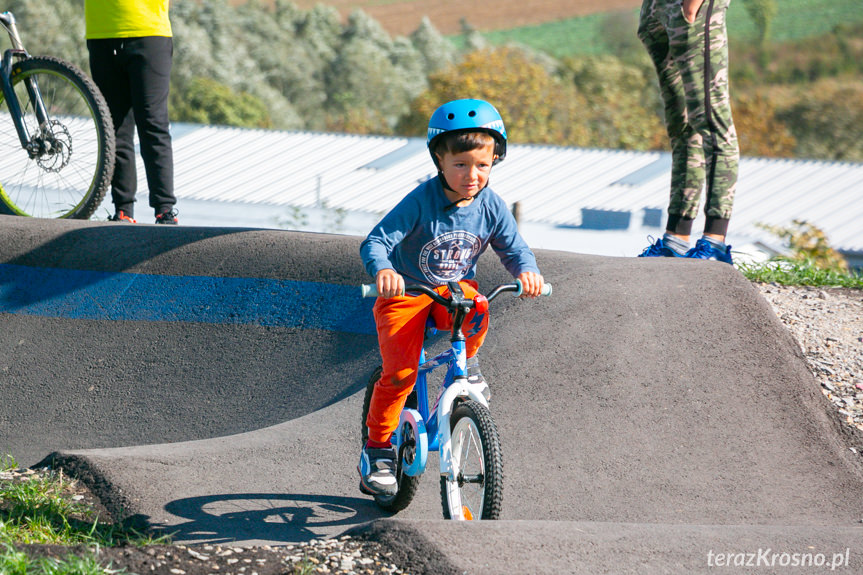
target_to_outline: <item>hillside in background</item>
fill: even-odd
[[[443,101],[471,96],[493,102],[505,119],[514,142],[604,149],[653,150],[668,148],[654,69],[636,36],[638,0],[513,2],[506,0],[490,9],[476,0],[432,2],[425,0],[344,0],[304,7],[317,0],[173,0],[171,6],[174,52],[171,86],[171,118],[175,122],[344,133],[422,136],[430,112]],[[852,127],[863,125],[863,15],[858,0],[735,0],[729,13],[733,110],[744,156],[863,161],[863,141]],[[14,12],[29,53],[59,56],[88,70],[83,17],[84,0],[7,0],[4,9]],[[773,6],[768,26],[756,27],[752,11],[757,6]],[[407,33],[389,31],[400,17]],[[597,10],[617,10],[572,17],[567,14]],[[445,24],[444,15],[457,25]]]
[[[528,2],[516,0],[500,0],[492,4],[486,0],[330,0],[323,2],[316,0],[297,0],[293,3],[302,9],[309,10],[319,3],[334,7],[344,19],[355,10],[360,9],[379,22],[386,31],[395,35],[406,35],[417,29],[423,17],[427,17],[438,31],[446,35],[458,34],[462,29],[462,20],[479,31],[502,30],[579,17],[602,12],[612,12],[637,8],[641,5],[641,0],[537,0]],[[232,5],[246,4],[249,0],[229,0]],[[276,0],[251,0],[272,6]]]

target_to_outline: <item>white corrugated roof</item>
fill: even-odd
[[[193,205],[208,202],[302,208],[320,206],[349,212],[384,213],[420,182],[435,173],[423,140],[410,138],[257,130],[182,124],[174,126],[175,187],[180,204],[187,199]],[[670,175],[670,155],[663,152],[639,152],[509,144],[506,161],[494,168],[491,185],[510,204],[520,202],[522,221],[564,227],[584,227],[583,210],[597,210],[630,217],[634,227],[640,227],[645,209],[663,214],[667,204]],[[736,233],[763,236],[756,223],[786,226],[794,219],[806,220],[824,230],[833,246],[845,252],[863,253],[863,164],[745,157],[741,159],[732,225]],[[146,179],[139,159],[139,189],[146,193]],[[139,198],[139,206],[146,206],[146,198]]]

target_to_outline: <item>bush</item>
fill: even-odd
[[[818,269],[834,271],[847,272],[848,268],[847,262],[835,249],[831,247],[825,233],[818,227],[806,221],[794,219],[790,227],[786,227],[763,224],[758,224],[761,228],[767,230],[786,242],[792,254],[790,257],[784,257],[779,259],[796,262],[801,262]]]
[[[797,101],[793,105],[777,114],[777,118],[786,124],[797,141],[795,156],[800,157],[845,161],[863,161],[863,140],[860,136],[860,126],[863,126],[863,81],[841,82],[833,80],[823,80],[804,90]]]
[[[198,77],[191,81],[183,96],[172,98],[171,116],[175,121],[243,127],[270,128],[272,124],[267,107],[256,97],[246,92],[236,92],[230,88],[212,79]]]

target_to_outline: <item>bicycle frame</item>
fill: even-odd
[[[2,79],[2,91],[22,147],[27,150],[31,158],[38,156],[42,151],[41,146],[30,138],[23,120],[23,114],[20,103],[12,85],[11,77],[12,73],[13,59],[25,59],[30,57],[25,49],[19,35],[14,16],[11,12],[2,12],[0,16],[0,23],[6,31],[10,39],[12,48],[5,51],[0,66],[0,79]],[[29,99],[33,104],[40,131],[44,135],[51,134],[49,117],[35,78],[27,78],[25,82]]]
[[[488,297],[477,300],[466,300],[458,282],[450,282],[448,286],[452,297],[451,303],[427,288],[417,289],[451,310],[453,317],[452,335],[450,339],[451,347],[430,359],[425,358],[425,348],[421,352],[415,389],[417,393],[417,410],[403,409],[398,427],[391,441],[397,449],[407,438],[403,437],[407,423],[414,440],[419,442],[414,460],[404,468],[404,473],[410,476],[417,476],[425,471],[427,451],[439,451],[440,474],[454,480],[455,471],[452,462],[450,419],[453,410],[459,401],[471,399],[488,408],[487,384],[469,384],[467,378],[466,359],[466,343],[462,327],[468,311],[476,306],[478,301],[488,303],[503,291],[515,291],[519,296],[522,291],[522,284],[516,279],[516,283],[497,287]],[[429,408],[427,375],[445,364],[447,368],[436,405]]]

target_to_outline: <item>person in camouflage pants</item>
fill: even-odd
[[[665,109],[665,120],[672,151],[671,191],[665,236],[644,251],[643,256],[688,257],[702,259],[717,259],[731,263],[730,248],[724,244],[732,211],[738,171],[739,149],[730,106],[726,14],[730,0],[644,0],[641,10],[638,35],[655,65]],[[689,238],[694,220],[697,215],[702,190],[706,187],[704,236],[693,249],[689,249]]]

